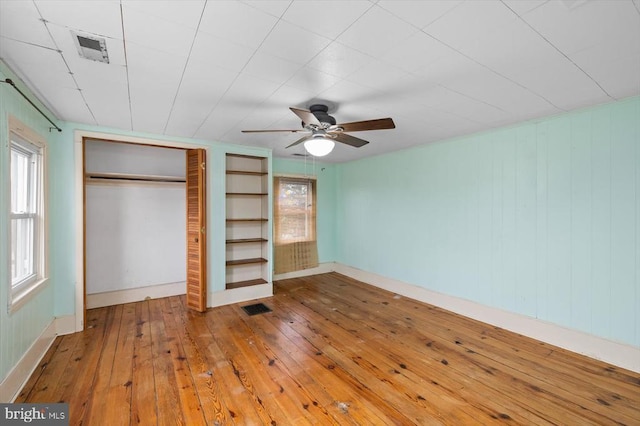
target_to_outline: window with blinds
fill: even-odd
[[[316,267],[318,263],[316,232],[316,179],[291,177],[274,177],[274,272],[278,274]]]

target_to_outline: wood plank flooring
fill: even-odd
[[[339,274],[334,273],[275,282],[275,296],[261,301],[274,311],[250,317],[240,308],[251,302],[210,309],[203,314],[187,310],[184,297],[173,297],[89,310],[85,332],[58,337],[15,402],[69,402],[71,424],[100,425],[150,424],[268,425],[503,424],[575,425],[640,424],[640,374],[612,366],[355,281]]]

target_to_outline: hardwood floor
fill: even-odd
[[[335,273],[276,282],[274,297],[262,301],[274,311],[250,317],[241,309],[246,303],[210,309],[202,314],[187,310],[182,296],[89,310],[87,331],[58,337],[16,402],[69,402],[71,424],[108,425],[145,424],[279,424],[361,424],[558,424],[563,425],[640,424],[640,374],[615,367],[367,285]]]

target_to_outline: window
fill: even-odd
[[[315,216],[314,193],[314,181],[307,179],[283,178],[276,178],[278,183],[276,191],[278,195],[277,203],[276,240],[284,243],[288,242],[309,241],[315,240]]]
[[[316,235],[316,184],[315,179],[286,177],[276,177],[274,183],[275,192],[274,211],[274,263],[275,273],[289,272],[318,266],[318,261]]]
[[[25,129],[23,125],[16,125],[16,120],[12,120],[10,124],[10,197],[9,215],[10,223],[10,269],[11,277],[10,298],[11,306],[28,293],[45,279],[45,273],[44,245],[45,241],[44,212],[44,146],[40,138],[31,136],[31,132]]]

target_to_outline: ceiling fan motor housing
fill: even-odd
[[[331,125],[336,125],[336,119],[328,114],[328,106],[321,104],[314,104],[309,107],[309,111],[322,123],[327,123]]]

